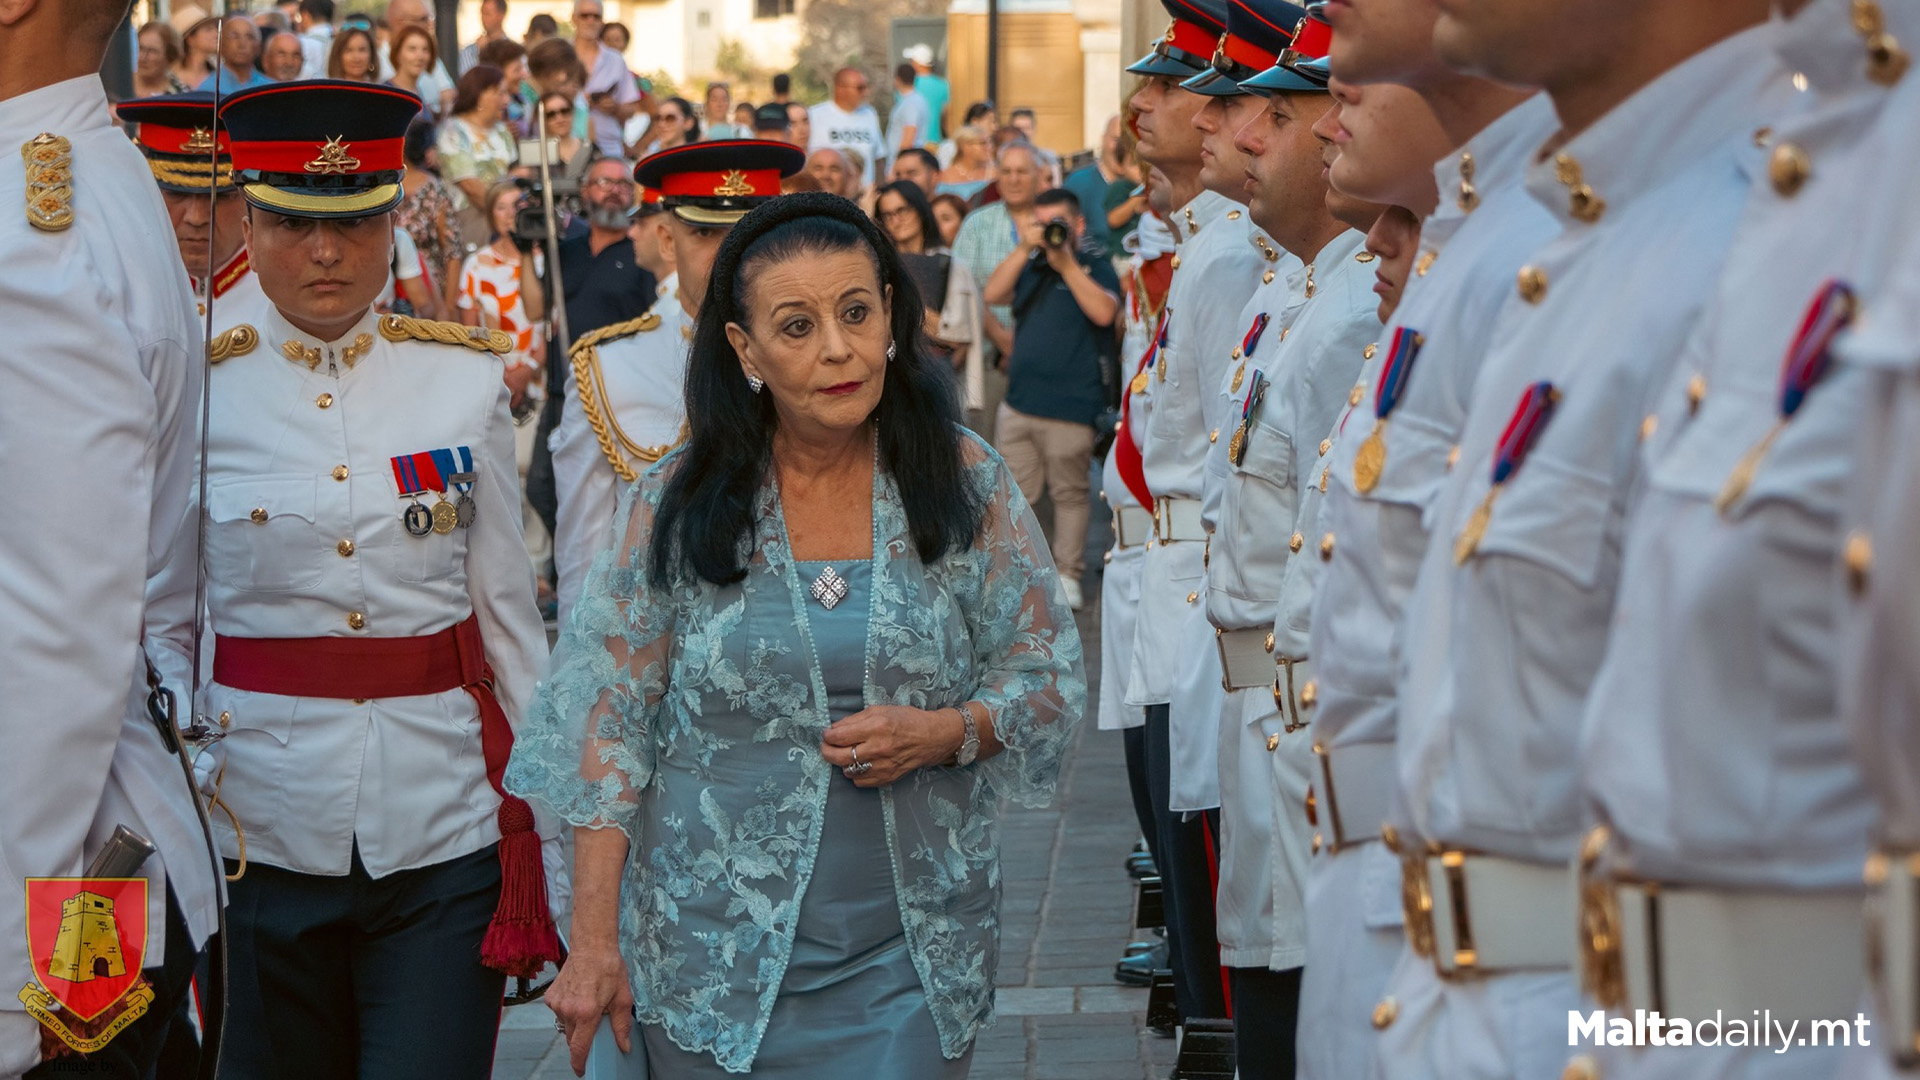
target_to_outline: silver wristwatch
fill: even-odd
[[[963,719],[963,736],[961,745],[956,756],[956,766],[963,767],[971,765],[978,756],[980,744],[975,717],[971,710],[964,705],[957,708]]]

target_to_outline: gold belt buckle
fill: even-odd
[[[1455,848],[1438,853],[1448,893],[1455,943],[1451,967],[1440,967],[1437,947],[1435,951],[1435,969],[1438,976],[1445,981],[1461,981],[1478,975],[1476,945],[1474,939],[1464,867],[1466,853]]]
[[[1581,985],[1584,992],[1602,1008],[1611,1012],[1623,1009],[1627,1002],[1620,905],[1614,882],[1599,870],[1599,863],[1610,841],[1610,829],[1601,824],[1589,831],[1582,843],[1579,859],[1579,921],[1578,936]]]
[[[1416,956],[1431,960],[1436,950],[1433,917],[1433,902],[1426,870],[1426,854],[1422,852],[1402,852],[1398,832],[1391,824],[1381,826],[1381,838],[1388,850],[1401,858],[1401,894],[1404,928],[1408,944]]]
[[[1276,706],[1284,719],[1286,733],[1294,733],[1308,726],[1309,721],[1305,715],[1305,709],[1311,707],[1311,701],[1302,702],[1294,684],[1294,668],[1301,660],[1290,658],[1275,657],[1277,671],[1273,690]]]
[[[1170,542],[1170,497],[1162,496],[1156,498],[1152,513],[1153,517],[1155,537],[1163,544]]]

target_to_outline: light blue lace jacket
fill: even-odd
[[[657,591],[645,579],[651,524],[675,453],[650,468],[623,498],[613,550],[600,555],[560,641],[550,678],[517,736],[506,786],[582,827],[620,827],[632,845],[623,883],[620,940],[639,1014],[688,1051],[706,1051],[732,1073],[750,1069],[786,970],[800,905],[815,861],[831,770],[818,751],[828,720],[825,692],[774,482],[760,491],[753,552],[745,581],[723,588],[696,579]],[[1086,705],[1080,640],[1039,528],[1001,459],[969,433],[962,450],[987,509],[975,546],[927,565],[915,552],[892,477],[876,476],[866,702],[938,709],[977,699],[990,709],[1003,752],[969,768],[926,768],[887,789],[883,801],[902,926],[947,1057],[960,1057],[992,1015],[999,932],[998,806],[1007,797],[1036,808],[1051,801],[1063,751]],[[792,626],[788,636],[749,639],[748,624]]]

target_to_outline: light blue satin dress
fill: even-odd
[[[972,1050],[956,1060],[947,1060],[909,951],[900,915],[880,791],[858,787],[838,774],[831,781],[814,873],[800,904],[792,955],[749,1076],[774,1080],[967,1080]],[[848,594],[831,612],[810,599],[806,610],[833,721],[865,708],[862,691],[872,589],[870,561],[797,561],[802,580],[809,583],[830,564],[848,583]],[[657,1026],[641,1026],[652,1080],[703,1080],[730,1077],[710,1053],[682,1051]],[[791,637],[791,626],[750,626],[751,637]]]

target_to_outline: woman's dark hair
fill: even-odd
[[[944,246],[942,235],[932,211],[931,205],[922,189],[915,183],[903,180],[887,183],[876,189],[875,210],[876,220],[880,212],[880,199],[890,193],[900,197],[914,213],[920,223],[922,249],[927,251]]]
[[[482,94],[503,83],[505,79],[505,72],[499,67],[484,63],[478,63],[462,74],[457,81],[455,99],[451,112],[453,116],[463,116],[472,112],[479,107]]]
[[[972,104],[968,107],[964,115],[964,124],[973,124],[978,120],[995,112],[994,105],[987,101],[980,101]]]
[[[353,25],[342,28],[337,34],[330,50],[327,68],[329,79],[348,79],[344,66],[344,56],[346,48],[356,37],[364,40],[367,47],[368,70],[365,78],[369,81],[377,79],[379,69],[375,39],[368,30]]]
[[[406,130],[403,142],[403,159],[408,168],[428,171],[426,156],[436,144],[437,129],[432,121],[424,117],[419,117],[412,121]]]
[[[860,251],[874,261],[882,290],[891,290],[891,336],[897,347],[874,415],[880,464],[894,477],[914,546],[923,563],[972,546],[986,507],[969,480],[958,431],[960,417],[951,375],[923,352],[923,303],[899,256],[878,225],[850,201],[827,193],[803,193],[776,198],[749,213],[728,235],[714,264],[688,363],[685,400],[690,434],[660,500],[650,548],[649,579],[664,589],[684,573],[724,586],[745,577],[757,495],[771,465],[777,417],[770,395],[751,392],[724,327],[730,322],[751,326],[746,296],[765,266],[808,255]]]
[[[661,103],[674,105],[680,113],[686,126],[684,138],[685,142],[694,142],[699,140],[701,127],[699,118],[695,114],[693,105],[684,97],[675,96],[664,99]]]

